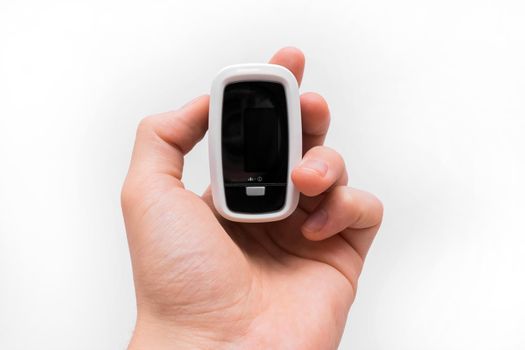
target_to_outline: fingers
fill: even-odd
[[[343,159],[337,152],[326,147],[322,147],[330,124],[330,114],[328,106],[322,96],[314,93],[306,93],[301,96],[301,113],[303,132],[303,161],[292,171],[292,179],[299,191],[310,198],[302,197],[301,202],[301,207],[306,214],[312,213],[302,226],[303,235],[310,240],[319,241],[338,234],[350,244],[360,256],[364,259],[382,220],[383,207],[380,201],[369,193],[346,187],[348,177]],[[300,85],[303,76],[305,59],[301,51],[294,48],[285,48],[278,51],[271,59],[269,63],[279,64],[287,68],[293,73]]]
[[[301,110],[303,130],[303,153],[314,146],[323,144],[329,126],[330,116],[327,103],[320,95],[313,93],[306,93],[301,96]],[[287,47],[279,50],[270,60],[270,63],[283,66],[292,72],[296,78],[299,86],[302,80],[305,64],[305,59],[304,55],[299,49],[292,47]]]
[[[142,120],[138,128],[128,177],[148,177],[154,174],[165,174],[173,177],[180,186],[183,167],[183,156],[192,149],[195,144],[203,137],[206,132],[208,124],[208,112],[209,96],[201,96],[178,110],[148,117]]]
[[[337,186],[325,196],[323,200],[312,214],[308,218],[302,226],[302,231],[305,237],[311,240],[323,240],[336,234],[341,233],[348,242],[364,257],[380,224],[382,219],[383,209],[382,203],[374,196],[367,192],[344,186]],[[360,230],[364,233],[360,238]]]
[[[320,145],[322,145],[327,134],[330,122],[330,114],[328,105],[321,95],[311,92],[302,94],[300,99],[301,105],[301,110],[303,134],[303,154],[311,148]]]
[[[280,65],[286,68],[292,72],[296,78],[299,86],[301,82],[303,75],[305,63],[305,58],[303,53],[298,49],[294,47],[285,47],[276,52],[268,63]]]
[[[348,178],[343,159],[336,151],[327,147],[318,146],[309,150],[304,156],[300,164],[291,173],[292,180],[299,191],[307,196],[316,196],[326,191],[332,187],[338,185],[346,185]]]

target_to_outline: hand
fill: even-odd
[[[122,204],[132,262],[137,302],[137,323],[129,349],[336,349],[342,335],[348,311],[354,299],[358,278],[366,255],[382,219],[382,204],[373,195],[347,186],[348,179],[343,159],[337,152],[323,145],[330,118],[327,104],[322,97],[314,93],[306,93],[301,96],[301,108],[303,131],[303,161],[293,170],[292,180],[302,194],[297,210],[288,218],[279,222],[252,224],[230,222],[220,217],[214,210],[209,189],[201,196],[185,189],[182,182],[183,158],[207,132],[209,96],[197,98],[179,110],[145,118],[139,125],[129,172],[122,190]],[[300,83],[304,68],[304,56],[298,49],[286,48],[277,52],[269,62],[287,67]]]

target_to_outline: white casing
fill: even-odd
[[[299,91],[298,85],[295,77],[289,70],[279,65],[267,64],[241,64],[226,67],[219,72],[212,84],[210,99],[209,118],[209,158],[211,186],[214,206],[221,215],[228,220],[240,222],[265,222],[281,220],[289,216],[296,209],[299,198],[299,194],[291,179],[291,172],[300,161],[302,156],[302,133]],[[288,168],[286,197],[283,208],[278,211],[256,214],[239,213],[231,211],[226,204],[223,176],[221,137],[222,109],[224,89],[228,84],[243,81],[261,81],[278,82],[284,87],[287,107],[289,140]]]

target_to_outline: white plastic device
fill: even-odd
[[[301,159],[302,153],[302,130],[298,84],[293,74],[282,66],[270,64],[240,64],[226,67],[219,72],[212,84],[209,113],[209,158],[211,185],[214,206],[221,215],[228,220],[242,222],[265,222],[281,220],[290,215],[297,207],[299,194],[291,179],[291,172]]]

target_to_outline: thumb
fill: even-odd
[[[210,275],[219,284],[231,277],[230,271],[239,270],[239,261],[243,261],[243,254],[223,228],[206,203],[198,195],[184,189],[181,181],[184,157],[205,134],[207,129],[209,96],[203,96],[194,100],[179,110],[148,117],[142,120],[138,128],[130,168],[122,190],[122,207],[138,296],[154,289],[153,295],[157,297],[160,290],[180,298],[178,285],[185,285],[183,281],[210,286]],[[203,263],[211,261],[211,267]],[[233,278],[242,278],[246,275],[239,275]]]
[[[205,95],[195,99],[180,109],[175,111],[149,116],[142,120],[137,129],[136,138],[129,170],[121,193],[122,204],[124,208],[132,204],[147,200],[148,197],[155,197],[155,194],[165,192],[176,187],[183,188],[182,180],[184,157],[205,135],[208,125],[208,114],[209,96]]]

